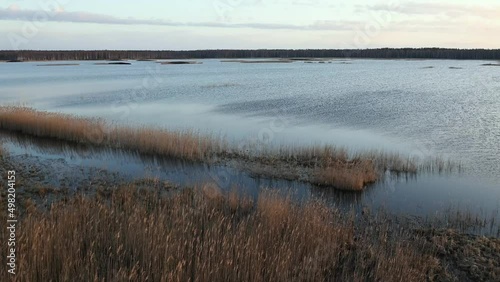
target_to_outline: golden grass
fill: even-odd
[[[382,222],[376,228],[368,227],[356,230],[351,219],[319,202],[313,201],[295,205],[289,198],[270,192],[262,192],[256,203],[233,194],[226,195],[209,187],[199,190],[187,189],[169,196],[163,196],[153,189],[147,190],[127,186],[112,191],[107,195],[81,196],[55,204],[47,211],[29,207],[30,212],[20,221],[17,240],[18,270],[14,280],[21,281],[404,281],[423,281],[432,277],[437,263],[434,257],[419,251],[417,242],[394,236],[388,236]],[[1,228],[0,238],[3,243],[7,235],[6,228]],[[6,267],[1,267],[0,275],[7,278]],[[5,266],[5,256],[1,256],[0,262]],[[0,220],[6,219],[3,212]]]
[[[292,146],[282,145],[276,150],[271,148],[267,151],[261,152],[261,155],[269,156],[267,158],[291,163],[295,163],[302,166],[311,167],[327,167],[334,164],[337,165],[341,163],[347,163],[349,160],[349,156],[346,149],[337,147],[331,145],[319,146]]]
[[[209,162],[217,158],[242,160],[259,165],[268,165],[282,170],[275,169],[267,172],[269,176],[278,177],[285,171],[287,178],[296,179],[301,179],[300,172],[308,174],[305,180],[315,184],[346,190],[360,191],[368,184],[375,182],[386,171],[409,173],[415,173],[419,170],[426,170],[443,172],[453,167],[452,163],[446,162],[439,158],[418,164],[417,160],[377,151],[358,153],[350,156],[345,148],[340,148],[332,146],[281,146],[277,148],[270,147],[257,150],[248,149],[244,150],[228,143],[223,137],[205,136],[192,131],[171,131],[163,129],[137,128],[113,125],[99,119],[82,118],[64,114],[37,111],[33,109],[24,107],[0,107],[0,129],[16,131],[38,137],[46,137],[81,143],[136,151],[140,153],[181,159],[192,161]]]
[[[367,160],[356,163],[351,163],[347,165],[333,166],[329,166],[325,168],[318,168],[314,179],[314,183],[321,185],[333,186],[340,190],[353,191],[362,191],[366,185],[376,182],[378,178],[378,175],[372,162]]]
[[[114,126],[107,123],[100,119],[94,119],[84,118],[58,113],[43,112],[24,107],[0,107],[0,129],[15,131],[39,137],[45,137],[95,145],[103,145],[118,148],[134,150],[147,154],[155,154],[195,161],[206,159],[223,145],[222,141],[212,139],[190,131],[168,131],[160,129],[134,128],[129,128]]]

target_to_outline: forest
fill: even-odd
[[[455,49],[433,48],[382,48],[378,49],[270,49],[248,50],[190,50],[182,51],[160,50],[69,50],[60,51],[54,50],[49,51],[35,50],[0,50],[0,61],[9,61],[13,62],[22,61],[46,61],[69,60],[124,60],[128,59],[135,60],[176,59],[201,59],[218,58],[223,59],[246,58],[365,58],[388,59],[445,59],[468,60],[500,60],[500,49]]]

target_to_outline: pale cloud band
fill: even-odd
[[[201,27],[224,28],[244,28],[259,29],[278,30],[282,29],[295,30],[351,30],[359,23],[355,22],[316,21],[314,24],[308,25],[275,24],[267,23],[237,23],[215,22],[177,22],[153,19],[149,20],[130,18],[120,18],[108,15],[84,12],[71,12],[60,10],[55,11],[29,10],[8,8],[4,9],[0,9],[0,20],[13,20],[30,21],[35,20],[57,22],[85,23],[104,24],[129,25],[148,25],[178,27]],[[51,14],[47,17],[41,17],[40,14]]]
[[[8,8],[0,9],[0,20],[33,21],[106,24],[119,25],[146,25],[172,27],[198,27],[221,28],[243,28],[267,30],[328,31],[352,31],[366,24],[366,21],[352,20],[317,20],[308,25],[298,25],[283,23],[245,23],[223,22],[216,21],[212,22],[180,22],[157,19],[122,18],[104,14],[78,11],[72,12],[59,9],[50,11],[21,9],[14,5]],[[442,18],[423,21],[414,19],[408,20],[392,21],[393,26],[388,29],[397,30],[413,29],[417,27],[424,29],[431,27],[447,27],[452,28],[457,26],[456,17],[471,16],[486,19],[497,20],[500,13],[500,6],[487,7],[425,2],[421,3],[413,2],[403,2],[396,5],[374,5],[358,6],[358,11],[375,11],[381,13],[416,15],[431,15],[444,14],[456,21],[447,21]],[[494,25],[489,27],[499,27],[496,23]],[[50,16],[43,17],[43,13]]]
[[[497,20],[500,14],[500,5],[493,6],[465,5],[445,3],[429,2],[404,2],[396,6],[384,5],[379,4],[375,5],[363,6],[360,10],[365,8],[369,10],[394,12],[406,15],[438,15],[442,14],[451,18],[466,17],[472,17]]]
[[[144,18],[127,17],[128,10],[111,15],[96,11],[88,12],[81,6],[79,11],[66,11],[59,6],[23,9],[15,5],[5,8],[0,8],[0,21],[9,21],[9,25],[1,24],[0,31],[0,38],[14,38],[15,44],[8,40],[0,41],[0,48],[56,49],[61,48],[155,49],[167,48],[176,49],[234,48],[329,48],[333,47],[350,48],[426,46],[454,47],[498,48],[500,41],[492,35],[500,33],[500,21],[496,15],[500,14],[500,6],[490,0],[489,6],[450,3],[443,0],[435,3],[427,2],[411,2],[399,0],[384,4],[374,4],[369,2],[364,5],[348,4],[344,6],[325,6],[319,7],[314,3],[321,0],[300,0],[300,6],[310,10],[290,12],[279,7],[242,5],[228,19],[223,17],[216,20],[214,15],[208,13],[198,22],[196,16],[185,15],[178,17],[171,13],[161,20],[163,14],[143,12],[134,14]],[[103,27],[85,27],[86,24],[97,24]],[[131,36],[144,39],[130,41]],[[269,11],[274,11],[273,17],[269,16]]]

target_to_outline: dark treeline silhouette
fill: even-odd
[[[106,50],[86,51],[82,50],[66,51],[36,51],[32,50],[12,51],[0,51],[0,60],[5,61],[42,61],[65,60],[113,60],[130,59],[134,60],[161,59],[185,59],[226,58],[230,59],[237,58],[328,58],[332,57],[339,58],[368,58],[391,59],[435,59],[500,60],[500,49],[454,49],[432,48],[401,48],[397,49],[389,48],[382,48],[380,49],[308,49],[297,50],[275,49],[247,50],[204,50],[182,51],[146,51]]]

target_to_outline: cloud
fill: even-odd
[[[20,8],[17,4],[13,4],[9,6],[8,9],[9,10],[13,11],[17,11],[21,9]]]
[[[322,21],[318,21],[310,25],[275,24],[271,23],[235,23],[213,22],[177,22],[154,19],[150,19],[120,18],[108,15],[84,12],[70,12],[62,10],[45,11],[41,10],[25,10],[10,7],[6,9],[0,9],[0,20],[17,20],[30,21],[32,20],[58,22],[85,23],[126,25],[148,25],[178,27],[201,27],[224,28],[248,28],[255,29],[282,30],[286,29],[291,30],[329,30],[333,31],[346,30],[352,30],[357,23],[353,22]]]
[[[407,2],[397,5],[385,5],[381,4],[366,6],[367,10],[382,11],[395,12],[407,15],[439,15],[444,14],[450,17],[455,18],[467,16],[471,16],[488,19],[497,19],[500,14],[500,6],[490,6],[492,7],[454,4],[447,3],[417,2]]]

